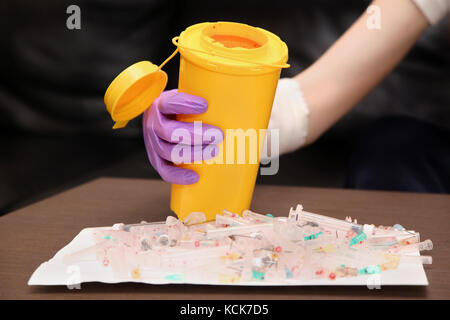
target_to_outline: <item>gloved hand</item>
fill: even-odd
[[[218,155],[218,148],[217,144],[223,141],[223,132],[220,128],[210,125],[202,123],[202,130],[194,129],[194,123],[173,120],[173,115],[180,114],[200,114],[205,112],[208,108],[207,101],[203,98],[179,92],[176,89],[163,92],[153,103],[149,109],[144,113],[143,120],[143,132],[146,150],[149,159],[152,165],[160,175],[162,179],[170,183],[186,185],[195,183],[199,180],[199,176],[195,171],[174,166],[172,152],[179,142],[190,147],[191,153],[190,162],[201,160],[208,160]],[[190,141],[178,141],[176,129],[184,129],[190,136]],[[208,147],[210,152],[202,152]]]

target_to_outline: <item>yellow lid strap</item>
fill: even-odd
[[[178,46],[173,53],[165,60],[160,64],[158,68],[161,70],[163,66],[169,62],[179,51],[179,50]]]

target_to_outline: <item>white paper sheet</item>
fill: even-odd
[[[383,272],[381,274],[344,278],[338,278],[334,280],[326,279],[314,279],[307,281],[293,280],[288,283],[281,283],[255,280],[255,281],[240,282],[235,284],[226,284],[216,281],[207,281],[186,275],[183,279],[166,280],[167,273],[154,271],[146,269],[141,269],[141,275],[140,279],[133,279],[132,277],[119,279],[114,276],[111,267],[105,267],[98,261],[82,261],[73,265],[68,265],[63,262],[63,257],[77,251],[91,246],[95,244],[92,234],[94,230],[99,228],[88,228],[82,230],[68,245],[63,248],[50,260],[41,264],[35,271],[29,280],[28,285],[74,285],[78,283],[93,282],[113,283],[128,282],[137,282],[151,284],[164,284],[175,283],[196,284],[219,285],[272,286],[286,285],[293,286],[308,286],[335,285],[339,286],[356,285],[368,286],[370,288],[387,285],[410,285],[423,286],[428,285],[428,281],[423,266],[419,264],[401,264],[397,269]],[[415,254],[419,255],[419,251]]]

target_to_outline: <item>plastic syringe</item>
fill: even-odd
[[[363,231],[363,225],[353,223],[338,219],[324,216],[310,212],[302,211],[299,216],[299,222],[313,222],[317,224],[321,227],[330,228],[342,231],[354,230],[357,234]]]
[[[303,222],[312,222],[317,224],[321,227],[329,228],[337,230],[346,232],[347,231],[352,230],[358,234],[364,232],[367,237],[379,237],[377,236],[386,237],[396,237],[401,236],[403,237],[407,235],[414,236],[417,238],[417,242],[421,241],[420,240],[419,234],[415,232],[405,230],[403,231],[395,229],[392,227],[386,230],[377,228],[374,226],[365,224],[363,225],[346,221],[313,213],[301,210],[301,206],[297,206],[296,211],[299,216],[298,221]],[[375,235],[372,234],[375,232]]]
[[[231,227],[215,229],[206,231],[205,239],[213,239],[220,238],[233,235],[240,235],[252,233],[256,233],[263,230],[272,229],[274,225],[271,223],[259,223],[261,224],[246,225]]]
[[[391,247],[386,247],[387,251],[394,253],[398,253],[400,254],[417,252],[422,251],[429,251],[433,249],[433,244],[431,240],[425,240],[425,241],[408,245]]]
[[[432,256],[413,256],[397,254],[389,253],[371,253],[356,251],[352,251],[346,250],[344,251],[338,251],[331,253],[327,253],[327,256],[335,258],[339,261],[344,260],[349,260],[360,263],[364,262],[368,264],[373,263],[379,263],[392,261],[396,261],[400,263],[425,264],[432,264]]]

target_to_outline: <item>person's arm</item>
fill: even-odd
[[[376,0],[372,3],[380,8],[381,29],[371,29],[367,27],[368,14],[364,14],[312,65],[306,70],[295,77],[302,91],[309,108],[309,128],[305,144],[312,143],[370,92],[380,81],[384,79],[401,60],[428,26],[428,21],[416,5],[410,0]]]
[[[429,24],[436,24],[450,11],[450,0],[376,0],[371,4],[379,10],[381,22],[380,29],[368,28],[373,20],[374,11],[364,14],[310,67],[295,77],[281,79],[278,84],[268,128],[267,141],[271,140],[271,129],[279,129],[279,144],[269,156],[266,149],[262,158],[272,158],[278,155],[290,152],[315,141],[330,127],[349,111],[375,87],[400,62]]]

